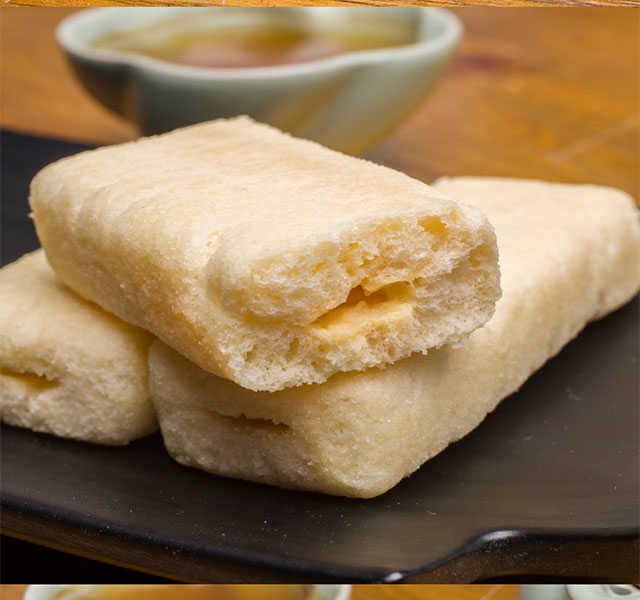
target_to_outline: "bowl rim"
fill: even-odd
[[[623,584],[602,584],[598,585],[588,584],[568,584],[566,587],[567,597],[571,600],[600,600],[628,598],[630,600],[637,600],[640,596],[640,591],[633,589],[631,585],[625,583]],[[616,594],[612,588],[622,588],[626,590],[625,594]]]
[[[42,584],[38,585],[29,585],[23,596],[23,600],[49,600],[52,593],[58,592],[72,584]],[[327,585],[314,585],[313,588],[333,592],[329,594],[321,592],[325,600],[348,600],[350,596],[352,586],[347,584],[329,584]]]
[[[263,79],[313,73],[355,66],[382,63],[394,59],[428,55],[450,51],[460,39],[463,29],[461,21],[451,11],[436,7],[394,7],[408,9],[417,15],[416,19],[421,21],[428,17],[436,19],[442,26],[441,32],[436,36],[410,44],[385,48],[347,52],[312,61],[273,66],[229,68],[203,67],[176,64],[133,52],[95,48],[76,37],[75,32],[89,22],[95,22],[111,11],[132,10],[119,7],[84,9],[62,20],[56,28],[55,36],[58,43],[67,54],[107,65],[146,69],[159,74],[210,80],[238,79],[242,80]],[[293,11],[314,11],[319,7],[287,7]],[[175,14],[194,9],[190,7],[168,9]],[[141,9],[157,11],[161,7]],[[340,10],[354,10],[348,7]]]

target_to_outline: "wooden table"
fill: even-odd
[[[422,6],[499,6],[503,7],[528,6],[550,6],[554,7],[565,6],[640,6],[640,0],[320,0],[316,0],[315,5],[334,6],[360,6],[364,5],[379,6],[401,5]],[[3,0],[10,5],[35,6],[107,6],[118,5],[122,6],[131,5],[142,6],[146,5],[195,6],[218,6],[222,5],[231,6],[285,6],[308,5],[308,0]]]
[[[640,12],[620,8],[528,9],[456,8],[467,30],[461,48],[447,73],[414,115],[368,156],[427,182],[442,174],[470,174],[540,178],[578,182],[589,182],[620,187],[637,197],[640,190],[638,171],[640,155]],[[108,113],[80,89],[52,39],[55,26],[72,9],[2,8],[1,12],[2,76],[3,94],[1,124],[13,128],[101,144],[131,139],[137,133],[131,125]]]
[[[381,586],[372,585],[370,586],[354,586],[352,600],[516,600],[518,586],[508,585],[460,585],[454,586],[432,585]],[[0,600],[20,600],[26,586],[22,585],[0,585]]]

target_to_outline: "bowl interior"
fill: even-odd
[[[314,585],[313,588],[312,600],[348,600],[351,590],[351,585]],[[70,584],[58,584],[56,585],[32,585],[28,587],[24,595],[23,600],[49,600],[56,594],[68,586]]]
[[[358,50],[341,54],[374,55],[381,55],[422,46],[426,49],[435,42],[447,43],[460,34],[459,20],[448,11],[434,8],[402,7],[383,8],[351,7],[275,7],[271,8],[169,7],[149,8],[103,8],[81,11],[63,21],[58,28],[57,37],[59,43],[65,50],[101,61],[121,61],[127,57],[127,52],[94,47],[94,42],[103,36],[137,30],[146,38],[146,43],[156,43],[164,38],[195,30],[240,26],[250,24],[297,24],[311,30],[317,29],[358,27],[374,31],[383,19],[386,26],[406,33],[407,44],[372,50]],[[314,63],[328,61],[335,57],[308,61]],[[248,67],[239,70],[250,71],[257,68]],[[221,69],[206,67],[207,72]],[[228,73],[235,69],[223,69]],[[280,69],[292,65],[281,65]],[[162,62],[155,59],[147,59],[156,62]]]

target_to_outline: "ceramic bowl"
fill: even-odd
[[[254,8],[108,8],[83,10],[62,21],[57,31],[57,39],[84,87],[105,106],[136,123],[144,134],[160,133],[182,126],[216,118],[245,114],[294,134],[352,154],[358,154],[382,138],[417,106],[439,76],[461,37],[462,28],[458,19],[449,11],[436,8],[403,7],[399,8],[299,7]],[[403,20],[414,32],[415,41],[407,45],[345,53],[314,61],[270,67],[238,68],[203,68],[169,63],[139,54],[96,48],[92,42],[104,35],[145,27],[160,21],[197,14],[216,27],[237,21],[262,23],[275,20],[304,19],[306,23],[322,20],[336,27],[348,27],[349,19],[366,18]]]
[[[628,600],[640,600],[640,590],[633,586],[626,584],[615,585],[615,584],[598,585],[592,584],[577,584],[573,585],[551,584],[537,584],[533,585],[523,585],[520,587],[518,600],[621,600],[625,598]]]
[[[312,586],[314,590],[312,597],[313,600],[349,600],[351,589],[351,585],[330,585],[316,585]],[[22,600],[49,600],[65,588],[69,587],[69,585],[32,585],[27,588]],[[88,588],[92,586],[85,586]]]

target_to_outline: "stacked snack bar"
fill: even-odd
[[[178,461],[216,473],[283,486],[368,498],[386,491],[436,453],[474,428],[494,407],[588,323],[626,302],[640,287],[640,228],[634,203],[624,193],[606,188],[484,179],[442,180],[432,188],[397,172],[296,139],[244,118],[201,124],[161,136],[80,154],[50,165],[33,179],[31,201],[37,230],[51,266],[62,283],[92,303],[92,310],[153,341],[149,355],[149,388],[167,448]],[[0,366],[11,355],[14,336],[7,323],[0,332]],[[33,405],[31,427],[40,416],[35,390],[28,390],[17,403]],[[15,398],[10,390],[0,395],[3,414]],[[497,246],[500,250],[503,296],[500,300]],[[107,396],[105,400],[117,421],[119,405]],[[38,345],[36,333],[24,346]],[[43,375],[27,363],[23,370]],[[8,278],[0,271],[0,289]]]

